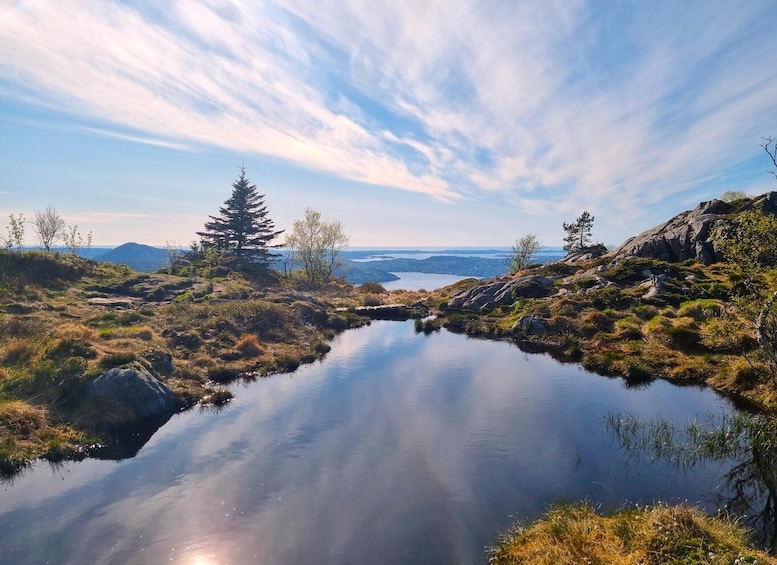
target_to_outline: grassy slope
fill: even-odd
[[[360,293],[346,291],[327,296],[326,322],[317,326],[304,323],[301,311],[316,311],[315,305],[302,305],[280,289],[259,291],[238,277],[203,281],[158,275],[142,276],[120,267],[94,264],[69,257],[52,258],[33,253],[21,258],[0,254],[0,348],[0,461],[14,465],[36,456],[77,456],[80,445],[93,440],[96,433],[78,399],[62,392],[59,382],[80,382],[117,363],[136,362],[153,368],[155,353],[171,353],[174,369],[170,375],[159,374],[188,404],[219,394],[218,382],[248,372],[263,374],[292,369],[300,362],[316,359],[328,349],[325,340],[354,321],[347,316],[331,314],[332,307],[423,301],[430,307],[440,305],[440,320],[449,328],[476,336],[517,340],[525,346],[542,348],[599,372],[638,380],[657,376],[685,382],[705,382],[719,390],[737,394],[769,407],[775,406],[774,384],[759,377],[760,361],[750,325],[740,308],[729,299],[738,283],[737,274],[723,266],[673,265],[638,259],[614,270],[597,272],[620,286],[577,293],[591,284],[588,276],[567,277],[563,267],[549,266],[531,272],[557,276],[557,286],[571,291],[566,295],[543,300],[521,300],[511,307],[480,313],[445,311],[445,301],[456,291],[479,284],[474,278],[434,292],[385,292],[377,285]],[[747,548],[741,530],[683,507],[631,510],[602,518],[585,506],[553,508],[544,520],[531,527],[511,530],[489,557],[493,563],[609,563],[749,563],[774,563],[768,557]],[[666,295],[645,301],[638,283],[645,268],[671,273],[674,281]],[[118,294],[165,300],[127,309],[90,305],[87,299]],[[541,336],[516,335],[510,328],[525,313],[543,317],[551,331]],[[761,284],[774,286],[774,276],[767,276]]]
[[[326,342],[337,331],[362,322],[353,316],[333,313],[333,301],[339,300],[337,289],[331,290],[319,304],[305,304],[276,284],[273,289],[256,288],[238,276],[204,280],[161,275],[142,275],[120,266],[96,263],[71,256],[0,252],[0,470],[13,471],[35,457],[79,457],[83,446],[100,439],[103,428],[112,424],[114,415],[85,400],[84,383],[113,366],[141,364],[165,382],[187,406],[203,400],[224,401],[230,397],[220,384],[248,374],[253,376],[293,370],[301,363],[318,359],[330,349]],[[316,316],[312,324],[305,316]]]
[[[588,370],[637,382],[662,377],[680,383],[704,383],[721,392],[738,396],[768,409],[777,409],[777,388],[756,341],[751,320],[758,302],[733,300],[742,279],[735,269],[720,264],[707,267],[691,262],[681,264],[634,258],[612,269],[603,261],[581,264],[579,273],[571,275],[577,269],[558,264],[541,267],[520,274],[539,274],[554,277],[557,290],[566,289],[566,294],[544,299],[523,299],[511,306],[475,313],[442,309],[442,317],[445,327],[471,335],[516,341],[526,348],[546,350],[563,360],[579,362]],[[645,299],[644,269],[671,275],[666,291],[655,298]],[[512,328],[521,317],[528,314],[536,315],[548,325],[547,333],[530,335],[516,333]],[[765,289],[777,288],[777,272],[766,273],[759,283]],[[592,288],[596,277],[603,277],[616,284],[606,288]]]

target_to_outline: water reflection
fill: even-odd
[[[609,430],[628,455],[639,460],[642,455],[654,460],[665,460],[685,472],[699,465],[733,461],[733,465],[722,476],[725,488],[719,490],[717,500],[722,510],[750,526],[756,533],[761,544],[767,548],[774,548],[777,541],[777,419],[761,415],[740,413],[733,416],[709,417],[703,422],[693,422],[682,430],[662,419],[646,422],[629,415],[611,415],[607,420]]]
[[[625,410],[645,419],[660,416],[682,425],[691,414],[731,414],[731,404],[708,391],[677,388],[660,381],[645,390],[626,389],[619,380],[599,377],[541,355],[527,355],[509,344],[475,340],[443,331],[427,336],[414,333],[413,322],[375,322],[369,327],[341,334],[323,363],[304,366],[295,373],[231,387],[236,398],[221,413],[192,411],[173,416],[133,458],[118,462],[90,460],[67,465],[54,477],[40,466],[0,492],[0,563],[130,563],[189,562],[196,557],[230,563],[482,563],[486,546],[517,517],[532,519],[558,498],[590,500],[612,510],[630,502],[683,499],[709,504],[726,469],[698,468],[679,476],[667,462],[633,467],[607,434],[602,415]]]

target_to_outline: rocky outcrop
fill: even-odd
[[[141,366],[124,368],[116,367],[107,371],[89,383],[87,387],[87,397],[94,400],[108,403],[113,410],[105,416],[108,423],[121,425],[171,414],[181,408],[181,403],[167,386]]]
[[[721,259],[710,241],[710,235],[717,222],[723,222],[729,214],[759,207],[766,213],[777,214],[777,192],[771,192],[745,201],[731,203],[715,200],[700,203],[696,208],[677,215],[665,223],[648,230],[626,241],[612,254],[615,261],[631,256],[653,258],[666,261],[680,261],[688,259],[695,259],[704,264],[709,264]]]
[[[655,298],[666,292],[666,284],[670,277],[666,274],[661,274],[657,275],[651,275],[648,279],[645,284],[648,288],[646,292],[642,295],[642,299],[647,300]]]
[[[705,264],[709,264],[719,259],[709,239],[713,226],[725,216],[735,210],[731,204],[718,200],[700,203],[695,209],[678,214],[667,222],[644,232],[626,241],[614,253],[614,259],[618,260],[629,256],[648,257],[666,261],[680,261],[693,258]]]
[[[546,297],[553,293],[554,284],[552,279],[540,276],[529,276],[506,280],[502,280],[455,293],[447,303],[450,308],[464,309],[478,311],[484,308],[491,309],[501,306],[513,304],[517,298],[539,298]]]
[[[550,329],[548,322],[540,317],[533,314],[526,314],[519,319],[512,327],[512,333],[519,335],[543,335],[548,333]]]

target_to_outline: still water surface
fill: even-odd
[[[399,280],[385,282],[381,283],[385,289],[390,291],[399,289],[408,290],[419,290],[424,289],[429,290],[438,289],[455,283],[469,277],[463,276],[446,274],[430,273],[408,272],[394,272],[393,274],[399,277]]]
[[[281,375],[234,387],[236,400],[222,413],[190,411],[171,418],[134,458],[118,461],[89,460],[52,469],[44,463],[0,488],[0,563],[232,564],[413,563],[483,563],[485,547],[516,518],[536,518],[553,501],[587,498],[609,510],[628,502],[687,499],[713,509],[720,478],[727,468],[695,468],[683,474],[663,462],[632,461],[610,438],[604,420],[609,412],[628,412],[645,419],[662,417],[684,425],[697,415],[731,413],[731,405],[710,391],[656,382],[642,390],[626,388],[622,381],[589,374],[573,365],[562,365],[543,355],[526,355],[510,344],[476,340],[444,332],[426,336],[414,333],[412,323],[380,322],[340,335],[324,361]]]

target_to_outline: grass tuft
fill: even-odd
[[[489,563],[493,565],[523,564],[560,565],[596,564],[601,565],[688,565],[777,564],[777,560],[762,552],[752,548],[747,531],[740,525],[721,518],[711,517],[696,508],[682,504],[673,506],[659,505],[653,507],[626,509],[609,516],[602,516],[587,502],[572,504],[559,504],[553,507],[539,520],[532,525],[516,525],[500,539],[489,555]]]

